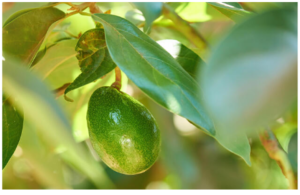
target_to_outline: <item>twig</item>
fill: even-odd
[[[110,86],[113,87],[120,91],[121,87],[121,78],[122,80],[121,75],[121,71],[118,66],[117,68],[116,66],[115,70],[115,74],[116,78],[115,82]]]
[[[295,176],[288,158],[287,155],[282,149],[278,143],[278,142],[275,136],[272,131],[268,128],[267,129],[260,133],[260,139],[265,149],[268,153],[270,157],[271,158],[275,160],[279,166],[281,168],[282,172],[288,180],[290,189],[297,189],[297,181]]]
[[[191,27],[189,23],[181,18],[169,5],[165,4],[163,6],[162,13],[165,17],[171,20],[175,25],[176,23],[177,30],[179,31],[189,39],[194,45],[200,49],[204,49],[209,46],[207,42],[201,34],[196,31],[193,27]]]

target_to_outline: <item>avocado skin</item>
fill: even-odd
[[[130,96],[112,87],[101,87],[93,93],[89,101],[87,115],[87,121],[89,132],[89,134],[93,147],[106,165],[115,171],[123,174],[130,175],[139,174],[144,172],[152,166],[158,157],[160,150],[160,141],[161,143],[160,133],[155,120],[149,111],[139,102]]]

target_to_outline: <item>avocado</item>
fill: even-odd
[[[93,147],[105,164],[112,169],[117,172],[128,175],[140,174],[149,169],[154,163],[158,157],[160,150],[160,130],[159,130],[155,120],[149,111],[139,102],[132,97],[125,93],[120,91],[113,87],[101,87],[94,92],[89,100],[87,114],[87,121],[90,139]]]

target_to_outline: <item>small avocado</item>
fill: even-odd
[[[94,92],[91,97],[88,104],[87,121],[90,139],[93,147],[105,164],[112,169],[117,172],[128,175],[140,174],[149,169],[154,163],[158,157],[160,150],[160,130],[159,130],[155,120],[149,111],[139,102],[127,94],[120,91],[113,87],[101,87]]]

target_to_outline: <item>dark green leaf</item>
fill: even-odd
[[[207,66],[200,72],[203,92],[204,102],[215,124],[221,127],[230,135],[237,131],[253,130],[268,124],[269,122],[277,119],[290,106],[297,96],[297,11],[290,9],[284,9],[280,10],[273,10],[255,15],[242,23],[235,26],[225,39],[217,46],[212,53]]]
[[[296,131],[292,137],[289,144],[288,149],[288,158],[291,164],[293,170],[296,174],[298,171],[297,167],[298,151],[297,153],[298,146],[297,137],[298,139],[297,133]]]
[[[43,8],[31,9],[15,15],[11,16],[3,29],[3,54],[7,61],[8,57],[24,62],[24,64],[29,65],[31,64],[39,48],[42,43],[47,32],[51,24],[65,16],[64,12],[52,7]]]
[[[145,18],[146,22],[145,26],[144,27],[144,32],[148,33],[150,31],[152,23],[160,16],[162,11],[162,7],[163,3],[161,2],[134,2],[133,4],[142,12]]]
[[[117,16],[105,14],[95,14],[91,17],[97,22],[101,22],[105,29],[105,34],[107,46],[111,56],[114,61],[127,76],[143,91],[161,105],[167,109],[186,118],[199,126],[207,133],[214,136],[215,131],[212,122],[207,116],[200,102],[201,98],[196,91],[200,88],[199,87],[193,78],[178,64],[174,58],[159,45],[142,32],[135,26],[126,20]]]
[[[3,103],[2,108],[2,115],[3,113],[2,120],[3,126],[2,130],[3,132],[2,136],[3,136],[2,148],[3,154],[2,165],[2,169],[4,168],[13,154],[19,142],[21,136],[23,125],[23,118],[9,102],[7,98]]]
[[[90,83],[102,77],[112,70],[116,67],[116,65],[111,58],[106,46],[104,33],[104,29],[94,29],[88,31],[81,36],[78,42],[75,50],[80,53],[76,56],[79,61],[80,69],[81,67],[82,72],[74,81],[65,91],[65,94],[75,89]]]
[[[204,62],[197,54],[187,47],[179,42],[175,40],[162,40],[157,42],[159,44],[174,57],[179,64],[194,78],[196,78],[197,72],[196,70],[200,68],[202,64],[203,66],[204,64]]]
[[[238,8],[235,3],[233,4],[235,5],[221,2],[215,2],[217,3],[212,2],[208,2],[209,6],[210,5],[217,10],[229,18],[236,22],[237,22],[246,17],[250,15],[250,12],[247,11],[243,9],[239,6]]]

